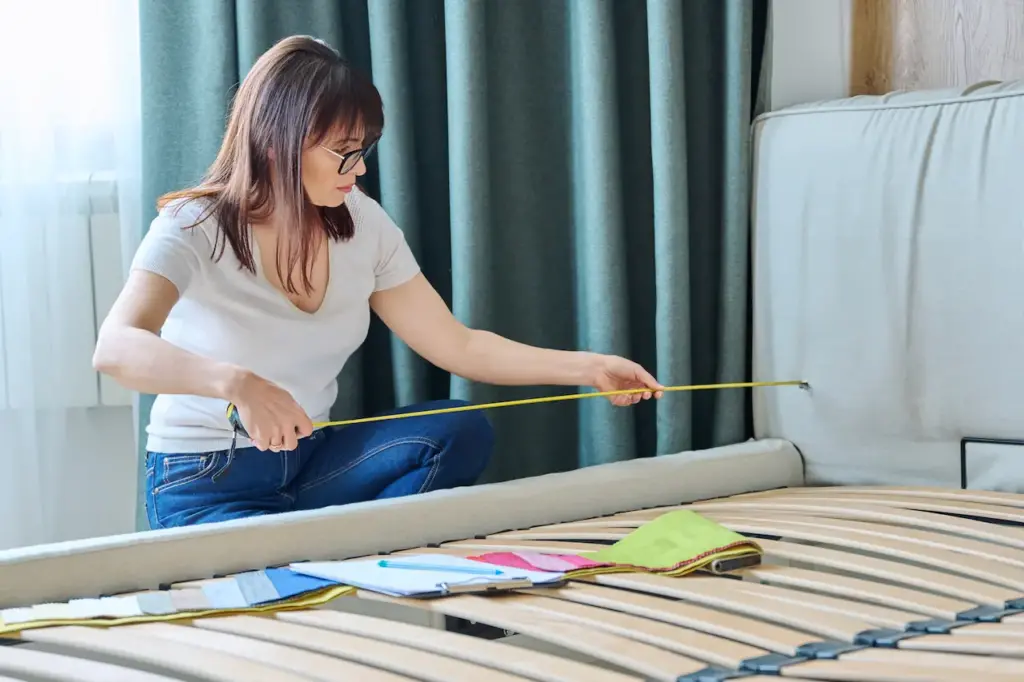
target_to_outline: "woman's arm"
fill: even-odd
[[[659,398],[662,386],[637,364],[619,357],[579,351],[564,351],[540,348],[516,342],[490,332],[467,328],[454,317],[443,300],[420,273],[404,284],[372,294],[371,305],[383,322],[411,348],[429,362],[460,377],[491,384],[516,385],[528,384],[593,386],[603,391],[647,388]],[[616,396],[616,404],[629,404],[649,395]]]
[[[111,377],[128,389],[150,394],[185,394],[232,400],[245,373],[238,367],[202,357],[179,348],[161,338],[159,332],[179,296],[176,286],[162,276],[141,270],[132,270],[124,287],[101,326],[93,358],[93,365],[96,370]]]
[[[210,359],[184,350],[162,339],[158,333],[179,296],[176,286],[169,279],[137,268],[131,272],[125,286],[102,325],[93,357],[93,367],[129,389],[150,394],[187,394],[221,399],[235,404],[252,441],[260,449],[295,449],[298,438],[308,436],[313,430],[311,421],[289,392],[239,366]]]

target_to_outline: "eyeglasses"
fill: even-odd
[[[364,148],[352,151],[345,154],[341,154],[325,146],[319,145],[324,149],[340,159],[338,174],[343,175],[349,172],[356,166],[360,159],[365,159],[371,154],[377,143],[376,139]]]

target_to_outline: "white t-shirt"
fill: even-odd
[[[355,188],[346,199],[356,230],[351,240],[330,242],[330,277],[322,307],[313,315],[299,310],[264,277],[257,245],[252,241],[257,275],[242,267],[228,245],[218,261],[213,260],[216,231],[216,219],[210,218],[191,230],[181,229],[197,220],[203,208],[199,202],[166,206],[155,218],[134,257],[132,267],[161,275],[176,285],[180,296],[161,331],[162,338],[181,348],[205,357],[237,364],[289,391],[314,422],[326,420],[337,395],[337,377],[347,360],[366,338],[370,321],[369,296],[375,291],[391,288],[409,280],[421,270],[402,233],[378,203]],[[194,453],[228,449],[233,433],[225,413],[226,401],[190,395],[158,395],[153,406],[147,431],[149,451],[167,453]],[[236,447],[246,447],[252,443],[240,436]]]

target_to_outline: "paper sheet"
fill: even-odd
[[[501,568],[503,575],[478,575],[452,570],[460,567],[489,568],[488,564],[460,557],[436,554],[418,555],[396,555],[388,561],[436,566],[440,570],[428,570],[381,567],[376,559],[327,562],[306,562],[290,564],[289,568],[297,572],[333,581],[354,587],[393,596],[411,596],[437,593],[443,590],[445,585],[452,586],[499,584],[503,581],[527,579],[537,585],[557,582],[562,579],[562,574],[527,570],[516,568]]]

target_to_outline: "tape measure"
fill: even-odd
[[[441,408],[344,420],[312,423],[314,429],[380,421],[427,416],[448,413],[571,400],[652,392],[646,388],[596,392],[591,392],[551,396]],[[809,382],[798,380],[783,381],[722,383],[714,384],[670,386],[659,389],[663,392],[672,392],[745,388],[796,386],[805,390],[809,388]],[[226,410],[227,419],[237,434],[249,438],[237,409],[233,403],[229,403]]]

